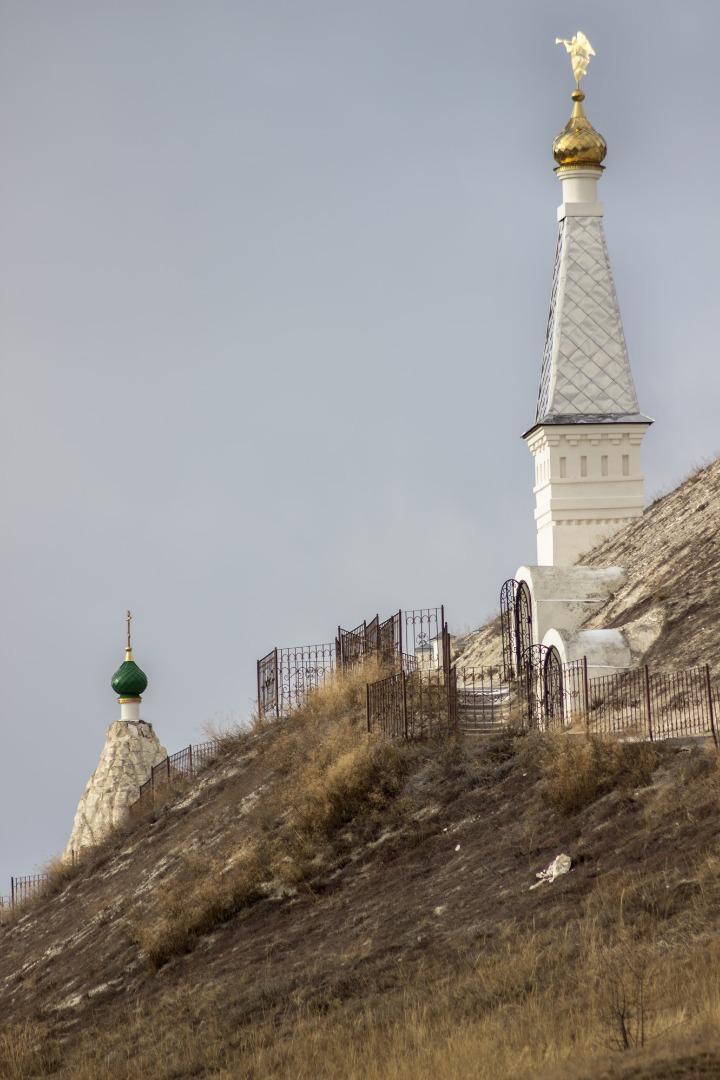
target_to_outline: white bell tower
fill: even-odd
[[[538,565],[567,566],[644,511],[644,487],[639,448],[651,421],[639,411],[603,229],[603,208],[597,197],[597,184],[602,175],[606,144],[586,118],[582,105],[585,95],[578,85],[590,59],[587,53],[579,77],[574,50],[584,48],[579,36],[567,43],[578,83],[572,94],[574,106],[571,118],[553,144],[557,175],[562,184],[562,203],[558,210],[559,232],[549,316],[535,422],[523,436],[534,458]]]

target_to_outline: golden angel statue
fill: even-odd
[[[579,31],[571,40],[556,38],[554,44],[563,44],[571,58],[571,64],[577,86],[586,73],[590,58],[596,55],[595,51],[584,33]]]

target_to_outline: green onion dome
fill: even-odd
[[[128,648],[125,660],[112,677],[111,686],[118,696],[127,698],[138,697],[144,692],[148,684],[148,678],[132,658],[132,652]]]

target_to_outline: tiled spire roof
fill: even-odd
[[[536,423],[576,423],[625,421],[649,422],[640,412],[634,385],[600,216],[567,216],[560,223],[552,295],[536,414]]]

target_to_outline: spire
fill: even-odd
[[[597,200],[597,182],[601,178],[606,150],[605,141],[589,123],[582,106],[585,96],[579,84],[595,51],[580,30],[572,40],[556,39],[570,53],[576,84],[572,117],[553,143],[557,174],[563,185],[563,202],[558,211],[559,229],[550,306],[536,412],[535,423],[648,422],[639,410],[602,223],[603,207]]]
[[[607,145],[585,116],[581,83],[595,50],[580,31],[572,40],[562,40],[571,58],[575,83],[572,116],[553,144],[557,176],[562,186],[562,202],[557,212],[559,227],[550,307],[534,425],[524,435],[535,462],[534,490],[539,565],[569,566],[617,530],[643,513],[645,491],[639,449],[650,421],[639,410],[603,229],[603,206],[598,200],[597,185],[602,176]]]

